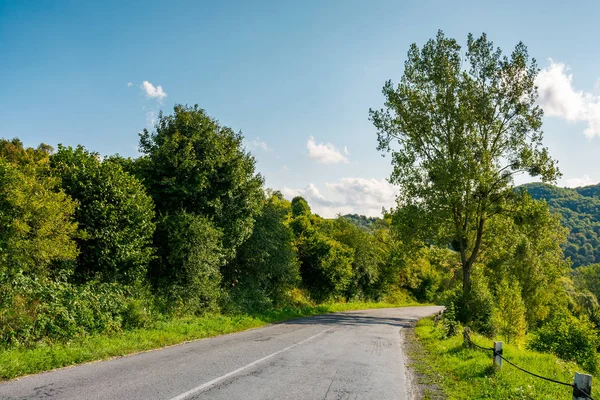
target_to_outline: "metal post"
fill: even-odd
[[[586,400],[589,398],[583,394],[591,395],[592,385],[592,376],[587,374],[582,374],[575,372],[574,384],[573,395],[572,400]]]
[[[503,342],[494,342],[494,363],[497,367],[500,371],[502,367],[502,361],[503,361],[501,357],[503,354]]]

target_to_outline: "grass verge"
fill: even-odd
[[[176,344],[191,340],[205,338],[260,327],[268,324],[306,316],[353,310],[405,306],[418,304],[352,303],[336,303],[307,307],[272,310],[260,315],[207,315],[200,317],[189,317],[154,323],[151,327],[112,334],[92,335],[75,339],[66,343],[45,343],[35,346],[0,350],[0,381],[71,365],[114,357]]]
[[[442,329],[434,327],[431,317],[419,321],[415,329],[416,338],[422,350],[410,355],[414,362],[412,366],[420,376],[423,384],[439,387],[447,399],[571,399],[573,389],[530,376],[505,362],[501,371],[496,371],[492,364],[492,353],[464,347],[461,335],[444,339]],[[503,355],[517,365],[527,370],[549,378],[568,383],[573,382],[574,373],[582,370],[576,364],[563,361],[552,355],[530,351],[505,344]],[[473,342],[485,347],[493,347],[492,340],[473,334],[472,338]],[[438,398],[438,395],[431,393],[424,398]]]

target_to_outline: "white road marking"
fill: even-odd
[[[332,327],[316,334],[306,339],[275,352],[228,373],[196,387],[170,399],[171,400],[184,400],[190,396],[201,392],[208,389],[213,386],[222,381],[241,372],[254,366],[273,357],[311,340],[333,329],[335,329]]]

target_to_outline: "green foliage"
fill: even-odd
[[[485,272],[488,277],[493,293],[498,290],[497,284],[503,280],[514,281],[521,287],[521,296],[525,304],[528,327],[534,328],[540,325],[551,313],[553,300],[564,290],[558,280],[568,272],[568,265],[560,245],[566,241],[566,231],[560,224],[559,218],[550,212],[546,204],[532,199],[525,193],[519,192],[519,201],[514,203],[510,217],[498,216],[489,221],[488,225],[489,235],[482,245],[481,263],[485,265]]]
[[[0,272],[8,272],[12,274],[22,271],[43,277],[51,275],[58,267],[67,265],[77,257],[77,250],[74,238],[78,225],[71,220],[77,204],[59,189],[57,180],[39,172],[37,168],[30,169],[11,163],[0,157]]]
[[[341,297],[346,291],[351,283],[352,273],[353,250],[317,231],[308,230],[298,242],[298,256],[300,263],[300,272],[303,284],[316,302],[322,302],[332,298]]]
[[[546,184],[532,183],[521,186],[535,199],[545,200],[553,212],[560,214],[562,223],[569,229],[568,242],[563,244],[564,253],[573,263],[573,267],[577,267],[600,262],[600,194],[599,185],[589,186],[571,189],[567,188],[560,188]]]
[[[96,153],[90,153],[81,146],[74,148],[59,146],[58,152],[50,157],[50,161],[53,173],[61,179],[61,186],[65,192],[78,202],[75,218],[79,225],[81,232],[77,240],[80,252],[77,262],[77,273],[75,277],[78,281],[97,280],[105,282],[118,282],[126,285],[139,284],[145,279],[148,265],[153,253],[151,246],[155,226],[153,222],[154,214],[152,199],[147,195],[143,186],[136,178],[123,170],[120,165],[109,161],[102,162]]]
[[[335,220],[332,229],[332,237],[342,244],[353,250],[352,265],[352,281],[347,290],[346,296],[349,298],[376,298],[379,293],[377,293],[380,267],[383,261],[384,254],[377,248],[373,235],[365,231],[344,217],[340,217]]]
[[[481,267],[477,266],[473,271],[473,278],[471,290],[466,294],[460,291],[455,302],[458,308],[457,313],[458,320],[467,323],[473,330],[490,337],[496,333],[496,329],[493,324],[492,317],[495,304],[493,295],[489,288],[489,283],[483,272]]]
[[[445,337],[447,338],[455,336],[459,333],[460,325],[456,318],[456,314],[454,304],[452,301],[446,309],[444,314],[443,325]]]
[[[597,352],[598,342],[598,333],[593,326],[586,318],[578,319],[570,315],[559,315],[536,331],[534,337],[529,343],[529,347],[534,350],[552,353],[565,360],[576,362],[590,372],[596,372],[598,365],[598,356]]]
[[[291,213],[290,203],[282,198],[281,193],[274,193],[265,202],[256,219],[253,232],[249,239],[239,247],[235,259],[231,261],[224,279],[225,286],[233,296],[235,305],[246,310],[266,309],[272,305],[282,304],[285,300],[287,292],[299,284],[299,264],[293,244],[294,235],[288,224]]]
[[[305,199],[300,196],[297,196],[292,199],[291,206],[292,215],[293,217],[297,217],[303,215],[307,216],[311,215],[311,210],[308,204]]]
[[[169,298],[172,306],[178,308],[180,312],[196,313],[215,310],[221,295],[220,287],[221,275],[219,268],[223,263],[224,255],[221,242],[222,234],[207,217],[184,212],[175,214],[165,215],[158,220],[154,243],[157,247],[157,257],[152,261],[150,273],[151,281],[156,289]]]
[[[5,348],[9,346],[30,346],[37,342],[48,340],[64,340],[95,333],[107,333],[120,331],[124,328],[133,328],[145,325],[147,317],[140,314],[147,312],[140,300],[129,296],[119,284],[91,283],[83,285],[74,285],[63,280],[40,279],[20,274],[14,275],[0,274],[0,346]]]
[[[575,268],[572,272],[573,280],[576,286],[581,290],[586,290],[593,294],[596,299],[600,298],[600,263]]]
[[[371,230],[376,229],[381,220],[380,218],[374,217],[367,217],[363,215],[353,214],[348,214],[341,217],[352,222],[356,225],[366,230]]]
[[[478,257],[482,241],[487,235],[487,223],[495,215],[510,214],[507,203],[513,200],[514,175],[524,172],[551,182],[559,176],[555,161],[551,159],[542,144],[542,109],[536,104],[537,92],[535,80],[538,70],[535,60],[530,62],[526,47],[520,42],[509,56],[502,56],[501,49],[495,49],[484,33],[479,39],[469,34],[464,52],[456,41],[439,32],[435,39],[429,40],[420,50],[415,43],[410,47],[403,75],[397,88],[389,81],[384,85],[385,109],[370,112],[370,117],[378,131],[379,149],[391,153],[394,169],[390,181],[400,187],[399,206],[396,228],[403,243],[432,241],[443,247],[450,245],[460,253],[463,273],[463,290],[466,297],[471,287],[471,270]]]
[[[510,283],[505,279],[497,286],[496,299],[492,315],[492,322],[498,333],[505,339],[507,343],[522,343],[526,333],[525,305],[521,297],[521,289],[516,281]]]
[[[135,171],[143,181],[155,202],[157,213],[161,215],[183,212],[200,215],[212,220],[216,228],[222,231],[223,246],[229,258],[234,256],[236,248],[251,235],[255,216],[259,211],[264,195],[262,189],[263,178],[255,172],[255,159],[244,151],[241,134],[237,134],[230,128],[221,126],[218,122],[197,106],[191,107],[176,104],[173,115],[159,115],[154,132],[149,132],[146,128],[140,136],[140,151],[145,155],[136,160]]]

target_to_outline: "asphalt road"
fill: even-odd
[[[406,308],[367,310],[334,314],[305,318],[229,335],[196,341],[181,345],[101,362],[91,363],[26,377],[0,384],[0,399],[121,399],[125,400],[148,399],[180,400],[187,399],[325,399],[407,399],[405,371],[399,330],[409,326],[410,322],[438,311],[440,307],[408,307]]]

